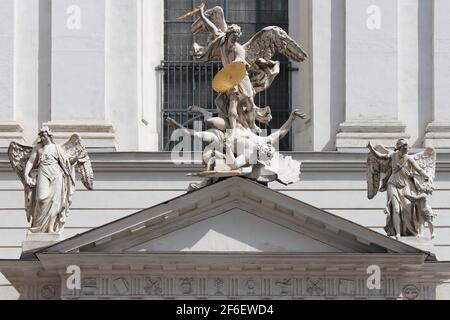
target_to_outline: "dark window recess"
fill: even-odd
[[[165,58],[158,70],[161,72],[161,97],[162,105],[161,126],[162,130],[161,141],[161,148],[165,151],[171,150],[175,143],[170,141],[172,130],[165,124],[165,118],[170,117],[190,128],[194,128],[193,125],[196,115],[189,114],[187,110],[188,106],[196,105],[215,113],[216,109],[214,102],[216,95],[212,88],[212,79],[222,66],[220,62],[203,63],[194,60],[191,54],[191,48],[194,41],[202,45],[206,43],[207,35],[193,36],[190,32],[190,26],[196,17],[181,21],[176,18],[198,6],[202,1],[184,0],[165,0],[165,38],[164,42]],[[228,25],[234,23],[242,27],[243,34],[240,43],[246,43],[253,35],[264,27],[273,25],[278,26],[288,31],[288,0],[209,0],[208,7],[219,5],[224,9]],[[273,119],[269,126],[259,125],[270,134],[271,130],[278,129],[288,119],[291,107],[291,64],[283,57],[277,55],[274,59],[281,61],[281,72],[268,91],[257,94],[255,101],[259,107],[271,106]],[[291,150],[292,135],[290,135],[280,142],[280,151],[286,151]]]

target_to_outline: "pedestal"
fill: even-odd
[[[424,251],[429,252],[434,254],[435,250],[433,242],[434,241],[429,238],[429,235],[426,235],[427,238],[407,237],[400,237],[399,241]]]
[[[55,244],[63,240],[62,235],[60,234],[52,234],[32,233],[27,233],[26,240],[22,242],[22,252],[24,253],[32,251],[35,251]]]

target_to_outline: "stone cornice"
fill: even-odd
[[[191,252],[153,253],[88,253],[79,252],[75,253],[38,253],[37,255],[44,268],[58,268],[73,264],[89,267],[95,265],[99,268],[108,267],[112,270],[135,265],[139,265],[146,268],[150,267],[167,271],[165,267],[169,266],[174,271],[179,270],[196,269],[200,266],[212,268],[223,268],[234,267],[242,270],[252,265],[257,265],[265,269],[299,271],[312,269],[319,270],[333,266],[339,266],[343,269],[353,270],[364,265],[368,266],[374,264],[388,268],[392,267],[405,270],[409,269],[413,270],[424,265],[425,254],[376,254],[332,253],[261,253],[195,253]]]
[[[201,171],[203,167],[201,160],[197,160],[187,164],[171,162],[171,153],[167,152],[90,152],[94,170],[98,172],[174,172],[186,173]],[[286,154],[302,162],[302,172],[315,172],[319,171],[326,172],[338,171],[351,172],[365,172],[366,168],[367,153],[363,152],[287,152]],[[437,172],[450,172],[450,152],[444,152],[438,152]],[[12,172],[7,156],[6,151],[0,152],[0,172]],[[201,154],[196,154],[196,159],[201,159]],[[418,152],[420,150],[414,150],[410,153]]]

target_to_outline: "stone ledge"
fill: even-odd
[[[65,132],[72,133],[70,132],[91,133],[114,133],[113,127],[111,123],[106,122],[96,121],[52,121],[44,124],[44,126],[48,126],[52,130],[59,132]]]
[[[438,122],[433,122],[428,125],[426,129],[426,133],[424,141],[425,147],[433,147],[437,149],[450,149],[450,123],[444,122],[446,123]]]
[[[376,120],[372,121],[349,121],[342,123],[339,127],[339,132],[348,133],[372,133],[376,132],[385,133],[404,133],[406,129],[406,125],[399,121],[383,121]]]
[[[118,148],[113,127],[111,123],[100,121],[52,121],[43,124],[53,130],[55,142],[61,143],[68,139],[74,133],[78,133],[83,140],[83,143],[88,150],[92,149],[110,151],[116,151]]]
[[[368,143],[368,142],[372,142],[373,145],[380,144],[392,149],[400,138],[410,138],[410,136],[406,134],[406,125],[399,121],[385,121],[376,120],[372,121],[348,121],[340,125],[338,131],[336,138],[336,146],[339,151],[343,151],[357,149],[365,149]]]
[[[19,143],[24,143],[23,134],[23,128],[17,122],[13,121],[8,121],[4,122],[0,122],[0,148],[8,148],[11,142],[15,141]]]

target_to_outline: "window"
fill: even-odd
[[[220,62],[207,63],[195,61],[191,55],[191,50],[194,40],[203,46],[206,42],[207,35],[194,36],[190,32],[190,26],[197,17],[179,21],[175,19],[200,4],[202,1],[186,0],[165,0],[165,58],[159,70],[163,73],[161,78],[162,84],[161,98],[162,104],[162,123],[163,133],[161,139],[162,149],[166,151],[172,148],[170,138],[172,131],[165,123],[164,118],[170,117],[191,128],[195,115],[189,114],[186,110],[188,106],[196,105],[215,113],[216,109],[214,102],[216,95],[212,88],[212,80],[214,76],[222,67]],[[276,25],[288,31],[288,0],[211,0],[207,2],[209,8],[218,5],[224,9],[226,19],[228,24],[234,23],[241,26],[243,34],[240,42],[245,43],[258,31],[267,26]],[[274,57],[282,63],[280,74],[267,92],[260,93],[255,99],[256,104],[262,107],[268,106],[272,107],[273,119],[269,126],[260,126],[268,131],[279,128],[288,118],[291,105],[291,64],[283,57]],[[280,142],[280,150],[290,150],[290,136]]]

